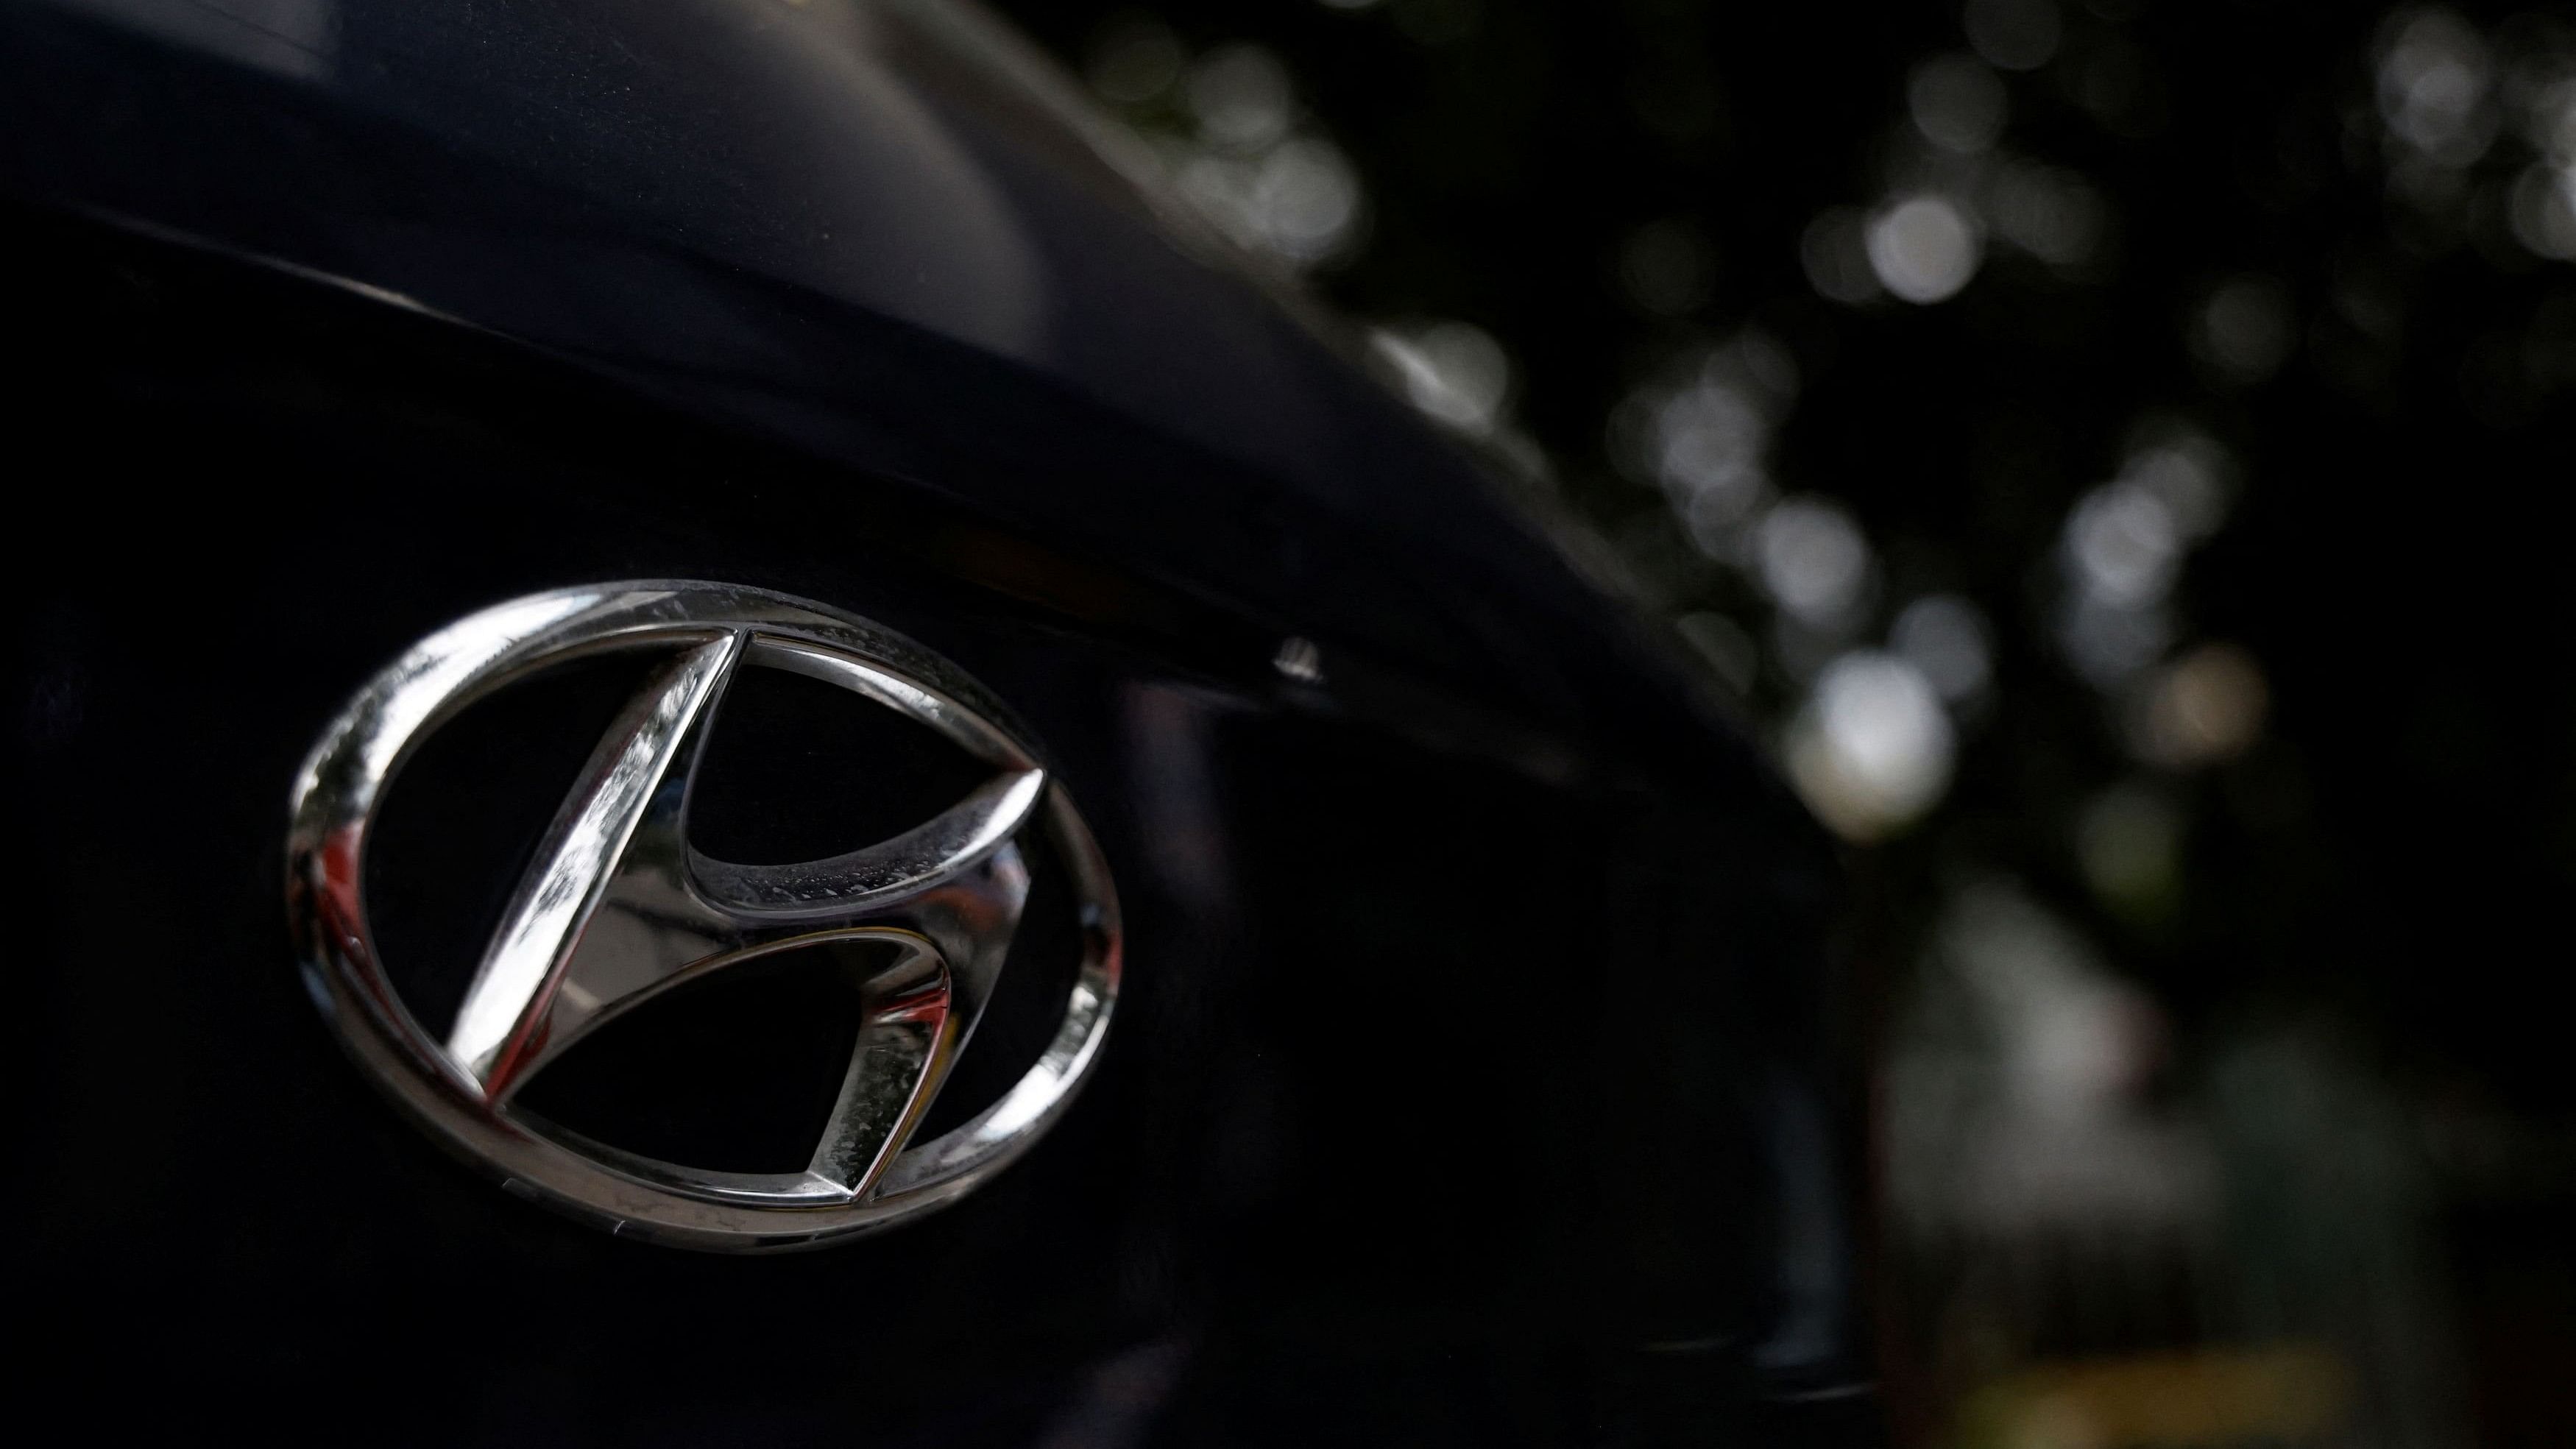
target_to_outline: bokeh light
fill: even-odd
[[[1290,127],[1294,100],[1285,66],[1272,54],[1259,46],[1236,44],[1211,51],[1190,66],[1185,91],[1188,107],[1197,119],[1202,137],[1213,146],[1235,151],[1257,152],[1282,141]]]
[[[1216,46],[1193,58],[1170,28],[1145,17],[1126,15],[1108,25],[1091,46],[1085,72],[1096,94],[1131,117],[1161,159],[1177,193],[1236,245],[1294,269],[1314,268],[1346,257],[1366,233],[1366,197],[1358,173],[1342,150],[1315,127],[1298,102],[1288,69],[1274,51],[1240,42]]]
[[[1996,74],[1972,54],[1952,53],[1936,56],[1918,65],[1909,79],[1907,95],[1913,125],[1933,144],[1958,153],[1974,154],[1991,148],[2002,133],[2008,113],[2009,97]]]
[[[1999,238],[2060,269],[2082,270],[2100,254],[2109,226],[2107,207],[2094,188],[2070,169],[2014,161],[1998,167],[1987,184],[1985,209]]]
[[[1939,194],[1919,194],[1899,199],[1870,219],[1865,236],[1866,256],[1879,284],[1899,299],[1919,304],[1938,303],[1956,295],[1975,275],[1982,257],[1983,237],[1972,215],[1955,199]]]
[[[2041,67],[2056,55],[2063,35],[2063,22],[2052,0],[1967,0],[1962,19],[1968,40],[1980,55],[1996,66],[2010,71],[2030,71]]]
[[[1933,686],[1913,663],[1899,655],[1856,650],[1833,661],[1818,676],[1810,702],[1791,724],[1785,755],[1792,778],[1817,815],[1847,838],[1872,841],[1912,823],[1937,802],[1950,780],[1955,749],[1953,729]]]
[[[1110,104],[1127,107],[1141,106],[1165,94],[1179,79],[1186,57],[1178,38],[1164,25],[1144,17],[1130,15],[1117,22],[1094,44],[1086,74],[1096,92]]]
[[[2203,362],[2228,384],[2247,385],[2268,379],[2288,357],[2296,336],[2289,301],[2276,283],[2262,277],[2238,277],[2217,286],[2193,316],[2190,332],[2192,346]]]
[[[2269,692],[2262,670],[2247,651],[2228,643],[2205,644],[2162,668],[2145,688],[2137,744],[2144,757],[2176,767],[2189,768],[2226,760],[2244,752],[2260,734],[2269,707]]]
[[[1810,283],[1819,294],[1837,302],[1856,305],[1877,297],[1882,292],[1868,248],[1868,218],[1861,208],[1846,206],[1822,211],[1808,226],[1801,237],[1800,258]]]
[[[2571,1141],[2532,1037],[2508,1053],[2506,996],[2463,920],[2504,919],[2563,883],[2563,791],[2573,727],[2528,645],[2556,526],[2528,523],[2566,464],[2576,368],[2576,19],[2560,6],[2164,7],[2123,0],[1976,0],[1868,17],[1649,5],[1570,20],[1496,0],[1330,1],[1246,38],[1235,15],[1101,21],[1088,74],[1179,173],[1213,160],[1203,204],[1243,244],[1308,275],[1367,321],[1396,388],[1598,528],[1600,569],[1658,614],[1858,862],[1860,966],[1894,1005],[1872,1041],[1873,1144],[1887,1193],[1887,1390],[1910,1443],[1972,1445],[2576,1443],[2576,1406],[2550,1409],[2553,1378],[2474,1361],[2463,1343],[2528,1342],[2576,1363],[2576,1333],[2500,1284],[2570,1272],[2576,1193],[2539,1186],[2530,1141]],[[1300,228],[1248,199],[1262,159],[1311,142],[1345,166],[1351,200]],[[1248,38],[1286,75],[1238,124],[1195,93]],[[2464,903],[2438,919],[2398,905],[2438,893]]]
[[[1866,598],[1872,561],[1869,545],[1847,511],[1829,500],[1811,495],[1785,498],[1766,513],[1759,524],[1755,555],[1762,585],[1779,608],[1811,628],[1833,629],[1853,622]]]
[[[1911,601],[1896,617],[1889,631],[1890,646],[1915,667],[1944,700],[1955,705],[1974,700],[1985,694],[1993,678],[1991,630],[1982,613],[1971,601],[1954,594],[1933,594]]]
[[[2391,23],[2378,75],[2378,106],[2395,140],[2434,164],[2455,169],[2475,163],[2495,135],[2498,119],[2488,101],[2493,66],[2481,34],[2454,13],[2432,8],[2404,14]]]
[[[2128,917],[2157,918],[2171,910],[2181,880],[2185,822],[2183,812],[2167,794],[2150,783],[2131,781],[2106,789],[2085,804],[2077,822],[2077,857],[2087,884],[2106,905]]]

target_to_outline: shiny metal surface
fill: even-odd
[[[315,746],[294,787],[289,842],[288,903],[313,991],[353,1054],[407,1109],[507,1184],[615,1227],[694,1247],[754,1250],[806,1246],[869,1230],[954,1199],[1027,1147],[1061,1113],[1097,1056],[1121,971],[1118,908],[1103,862],[1078,814],[978,685],[919,646],[850,615],[756,590],[660,580],[566,590],[513,601],[478,613],[426,639],[364,687]],[[789,1174],[732,1174],[642,1158],[552,1125],[514,1106],[519,1088],[594,1030],[663,992],[779,951],[837,940],[877,940],[895,948],[867,987],[867,1014],[834,1110],[805,1171]],[[367,835],[385,793],[419,743],[467,704],[547,666],[610,649],[661,655],[650,680],[613,722],[559,811],[486,950],[453,1023],[419,1022],[399,997],[378,955],[363,896]],[[789,670],[848,689],[935,729],[994,771],[989,780],[936,818],[880,844],[829,859],[770,867],[713,860],[688,844],[689,789],[729,679],[750,666]],[[999,1102],[934,1142],[909,1142],[991,996],[1028,894],[1029,872],[1017,839],[1041,817],[1079,901],[1086,953],[1055,1037],[1039,1061]]]

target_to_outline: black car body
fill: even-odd
[[[1523,505],[1353,363],[1326,323],[1226,261],[1011,40],[971,13],[914,4],[25,0],[0,10],[0,279],[12,323],[17,774],[17,1134],[8,1279],[22,1327],[21,1385],[39,1398],[110,1386],[92,1411],[430,1442],[1268,1443],[1865,1442],[1874,1436],[1857,1314],[1851,1078],[1826,936],[1833,856],[1751,747]],[[804,596],[884,622],[958,661],[1018,711],[1091,818],[1127,906],[1129,986],[1096,1079],[1062,1126],[981,1192],[927,1220],[814,1254],[728,1258],[621,1240],[521,1202],[440,1152],[365,1086],[302,997],[278,892],[288,782],[340,701],[409,642],[494,601],[569,584],[652,577],[715,579]],[[529,828],[479,793],[578,759],[531,713],[480,744],[415,857],[449,893],[408,908],[427,951],[511,879]],[[789,751],[748,827],[827,836],[883,782]],[[997,1009],[977,1054],[1032,1054],[1046,1027]]]

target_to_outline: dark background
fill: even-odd
[[[1270,247],[1336,308],[1439,361],[1468,323],[1509,367],[1501,404],[1468,420],[1517,484],[1590,525],[1596,566],[1699,644],[1751,728],[1793,754],[1837,657],[1876,650],[1907,601],[1938,592],[1982,614],[1992,672],[1946,705],[1956,770],[1917,818],[1845,822],[1860,892],[1849,948],[1880,985],[1883,1336],[1900,1423],[1915,1436],[1979,1440],[1978,1415],[2066,1364],[2209,1362],[2318,1343],[2346,1367],[2330,1429],[2239,1428],[2223,1441],[2560,1442],[2576,1427],[2576,1130],[2556,992],[2576,845],[2564,511],[2576,386],[2576,275],[2549,178],[2576,159],[2576,27],[2567,11],[2117,0],[1795,6],[1396,0],[1366,5],[1173,3],[1155,7],[1007,4],[1008,16],[1083,74],[1190,189],[1191,166],[1257,168],[1266,146],[1320,144],[1346,160],[1364,215],[1332,245]],[[2134,1128],[2166,1146],[2110,1156],[2212,1203],[2221,1247],[2127,1247],[2138,1198],[2076,1190],[2040,1228],[1979,1215],[1975,1144],[2054,1130],[2011,1107],[2013,1073],[2052,1041],[2099,1064],[2096,1146]],[[2083,584],[2069,519],[2144,446],[2182,436],[2225,501],[2205,536],[2167,546],[2142,645],[2089,673],[2069,633]],[[1746,354],[1776,371],[1758,465],[1771,482],[1732,533],[1695,545],[1673,491],[1623,458],[1639,409]],[[1927,193],[1984,222],[1980,262],[1955,293],[1918,303],[1832,281],[1834,209],[1863,228]],[[1838,504],[1868,549],[1858,597],[1810,628],[1760,563],[1770,496]],[[2005,102],[1989,141],[1943,148],[1915,83],[1928,63]],[[2010,179],[2038,177],[2080,235],[2048,256],[2012,240]],[[2156,736],[2156,709],[2216,692],[2222,720],[2193,744]],[[1279,116],[1228,112],[1246,57],[1288,90]],[[2015,1035],[2015,1001],[2067,1006],[2067,1035]],[[2042,942],[2043,967],[1981,968],[1995,939]],[[2004,1105],[1920,1111],[1928,1079]],[[1257,211],[1232,217],[1254,251],[1266,242]]]

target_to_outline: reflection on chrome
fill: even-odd
[[[661,581],[572,590],[494,607],[430,638],[364,688],[309,759],[294,791],[288,889],[309,976],[353,1054],[403,1103],[460,1150],[509,1180],[584,1215],[693,1247],[757,1249],[806,1245],[872,1229],[953,1199],[1027,1147],[1064,1108],[1095,1056],[1115,998],[1120,964],[1117,907],[1098,853],[1072,806],[974,682],[909,642],[850,616],[751,589]],[[541,1121],[515,1107],[520,1087],[598,1028],[662,993],[788,949],[854,939],[890,948],[863,992],[867,1008],[840,1094],[806,1169],[785,1175],[720,1172],[643,1158]],[[382,794],[420,740],[470,703],[550,665],[608,650],[655,656],[654,674],[609,728],[561,809],[493,938],[454,1021],[442,1031],[414,1019],[379,961],[363,895],[366,842]],[[710,859],[688,843],[688,792],[729,678],[744,667],[776,668],[832,683],[927,725],[991,769],[991,778],[946,812],[885,842],[827,860],[755,867]],[[1003,1100],[935,1142],[909,1142],[993,992],[1028,892],[1019,836],[1041,816],[1079,896],[1086,955],[1054,1044]]]

